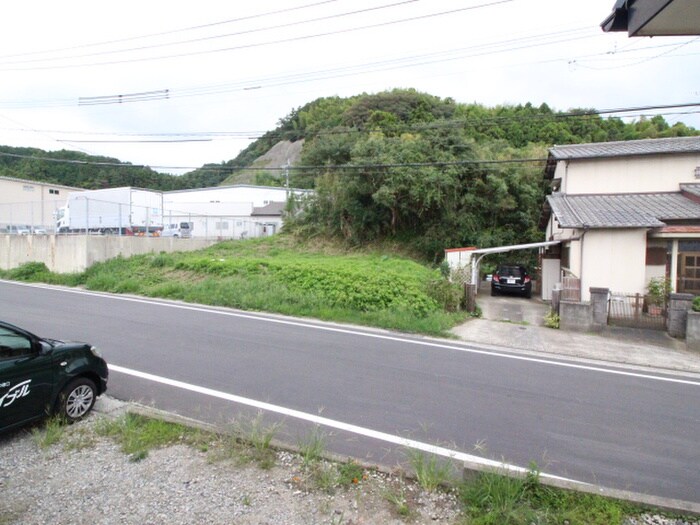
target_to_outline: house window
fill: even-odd
[[[571,245],[567,244],[562,246],[561,251],[560,263],[562,268],[570,268],[570,246]]]
[[[49,194],[58,195],[60,193],[58,189],[49,189]]]
[[[215,229],[220,230],[225,230],[229,229],[229,223],[226,221],[222,221],[220,222],[216,222],[215,225]]]
[[[678,268],[679,268],[677,287],[677,291],[681,293],[687,293],[700,294],[700,252],[686,252],[679,254]]]
[[[646,266],[661,266],[666,265],[666,259],[667,251],[665,247],[647,247],[646,252]]]
[[[28,185],[24,185],[23,187],[23,191],[32,192],[35,190],[34,186]]]

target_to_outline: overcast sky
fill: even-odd
[[[284,0],[171,2],[158,0],[105,2],[74,0],[66,2],[25,0],[5,3],[0,21],[0,145],[37,147],[50,151],[68,149],[112,157],[171,173],[232,159],[257,136],[275,127],[291,110],[319,97],[374,93],[395,88],[409,88],[466,103],[497,104],[546,103],[556,111],[579,107],[604,109],[700,102],[700,37],[629,38],[626,33],[603,33],[599,25],[611,11],[615,0]],[[700,107],[664,112],[669,122],[681,121],[700,129]]]

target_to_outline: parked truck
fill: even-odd
[[[160,235],[163,229],[163,192],[127,187],[106,189],[69,192],[65,207],[58,208],[56,228],[57,233],[82,233],[128,235]]]

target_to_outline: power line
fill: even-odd
[[[244,35],[277,30],[306,24],[318,22],[396,7],[411,3],[414,3],[420,0],[403,0],[399,2],[352,11],[281,24],[217,35],[213,35],[179,41],[121,49],[104,51],[64,57],[54,57],[50,59],[45,58],[22,61],[10,61],[5,64],[13,64],[40,63],[49,60],[67,60],[109,55],[128,53],[136,51],[143,51],[196,43]]]
[[[317,2],[294,7],[277,10],[221,21],[178,29],[138,36],[118,39],[113,40],[49,50],[6,55],[0,55],[0,60],[8,58],[46,54],[68,51],[93,47],[98,47],[132,41],[145,39],[192,31],[228,24],[296,11],[327,4],[338,2],[340,0],[325,0]]]
[[[171,89],[156,91],[97,97],[80,97],[77,105],[115,104],[177,98],[216,95],[238,91],[278,87],[301,83],[402,69],[412,67],[417,67],[493,54],[518,51],[528,48],[553,45],[593,37],[589,34],[576,34],[591,30],[588,27],[500,41],[418,55],[408,56],[334,68],[255,79],[223,84],[209,85],[179,89]],[[76,104],[75,98],[40,101],[0,101],[0,106],[11,108],[23,108],[68,107]],[[610,54],[606,52],[565,59],[550,59],[533,63],[544,63],[560,61],[579,64],[579,59]],[[667,47],[669,43],[645,47],[644,51]]]
[[[471,118],[457,119],[418,124],[407,124],[396,126],[393,131],[425,131],[441,129],[460,128],[473,124],[479,126],[503,123],[542,120],[560,120],[595,117],[605,115],[625,114],[627,118],[647,116],[649,111],[689,108],[700,108],[700,101],[678,104],[652,105],[594,110],[571,111],[560,113],[540,113],[502,116],[496,115],[479,118],[478,122]],[[55,139],[59,142],[68,143],[139,143],[162,142],[188,142],[209,141],[220,138],[233,138],[247,140],[259,139],[264,137],[273,138],[283,137],[290,132],[284,130],[263,132],[259,131],[228,131],[145,133],[123,132],[124,133],[70,131],[62,130],[39,130],[33,129],[27,131],[57,134],[69,134],[91,136],[136,137],[129,140],[119,139],[103,140],[81,139]],[[383,131],[380,127],[357,127],[325,130],[309,133],[315,136],[377,132]],[[699,109],[695,111],[671,112],[657,113],[661,115],[678,114],[695,114],[700,113]],[[295,135],[303,137],[307,135],[307,130],[294,130]],[[170,140],[157,140],[153,137],[168,137]],[[25,131],[19,127],[12,131]],[[137,137],[147,137],[142,140]]]
[[[274,171],[283,172],[287,169],[298,171],[313,171],[322,169],[345,170],[360,170],[382,168],[417,167],[442,167],[472,165],[490,165],[537,163],[546,162],[546,158],[513,159],[505,160],[491,160],[487,159],[477,160],[473,159],[457,161],[445,161],[402,163],[374,163],[330,165],[314,165],[271,167],[205,166],[201,167],[183,166],[154,166],[108,162],[89,161],[73,159],[63,159],[52,157],[46,157],[0,152],[0,157],[8,157],[29,160],[82,165],[108,166],[126,168],[149,169],[196,170],[251,171]]]
[[[350,33],[368,29],[372,29],[432,18],[456,14],[456,13],[463,12],[512,2],[516,0],[492,0],[492,1],[472,6],[410,17],[343,29],[280,39],[263,42],[206,50],[185,52],[176,54],[98,62],[84,64],[50,65],[25,68],[11,67],[0,67],[0,71],[28,71],[62,69],[111,65],[142,62],[195,56],[268,46],[276,45]]]
[[[155,166],[128,164],[117,162],[102,162],[34,156],[0,152],[0,157],[5,157],[80,165],[107,166],[125,168],[144,168],[161,170],[238,171],[280,171],[286,168],[266,168],[223,166]],[[441,167],[479,164],[483,165],[516,164],[539,162],[543,162],[547,159],[475,160],[471,159],[462,161],[421,163],[342,165],[290,166],[291,170],[317,170],[321,169],[350,170],[405,167],[425,167],[432,166]],[[622,108],[617,108],[546,115],[541,114],[503,117],[496,116],[481,120],[477,123],[482,124],[488,120],[494,121],[551,118],[557,119],[566,118],[579,118],[606,114],[627,113],[638,111],[644,111],[696,107],[700,106],[700,102],[666,105],[651,105]],[[469,119],[446,122],[444,127],[464,126],[469,123]],[[204,141],[208,139],[176,139],[168,141],[148,140],[137,142],[177,142]],[[59,140],[59,142],[79,143],[84,142],[112,142],[114,141]],[[346,133],[356,133],[372,131],[366,130],[351,129],[336,131]],[[272,139],[277,135],[283,136],[285,132],[279,131],[272,135]],[[420,125],[424,129],[428,126],[438,127],[434,124]]]

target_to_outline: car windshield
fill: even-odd
[[[521,276],[521,268],[517,266],[504,266],[499,269],[499,275],[506,275],[510,276],[519,277]]]

